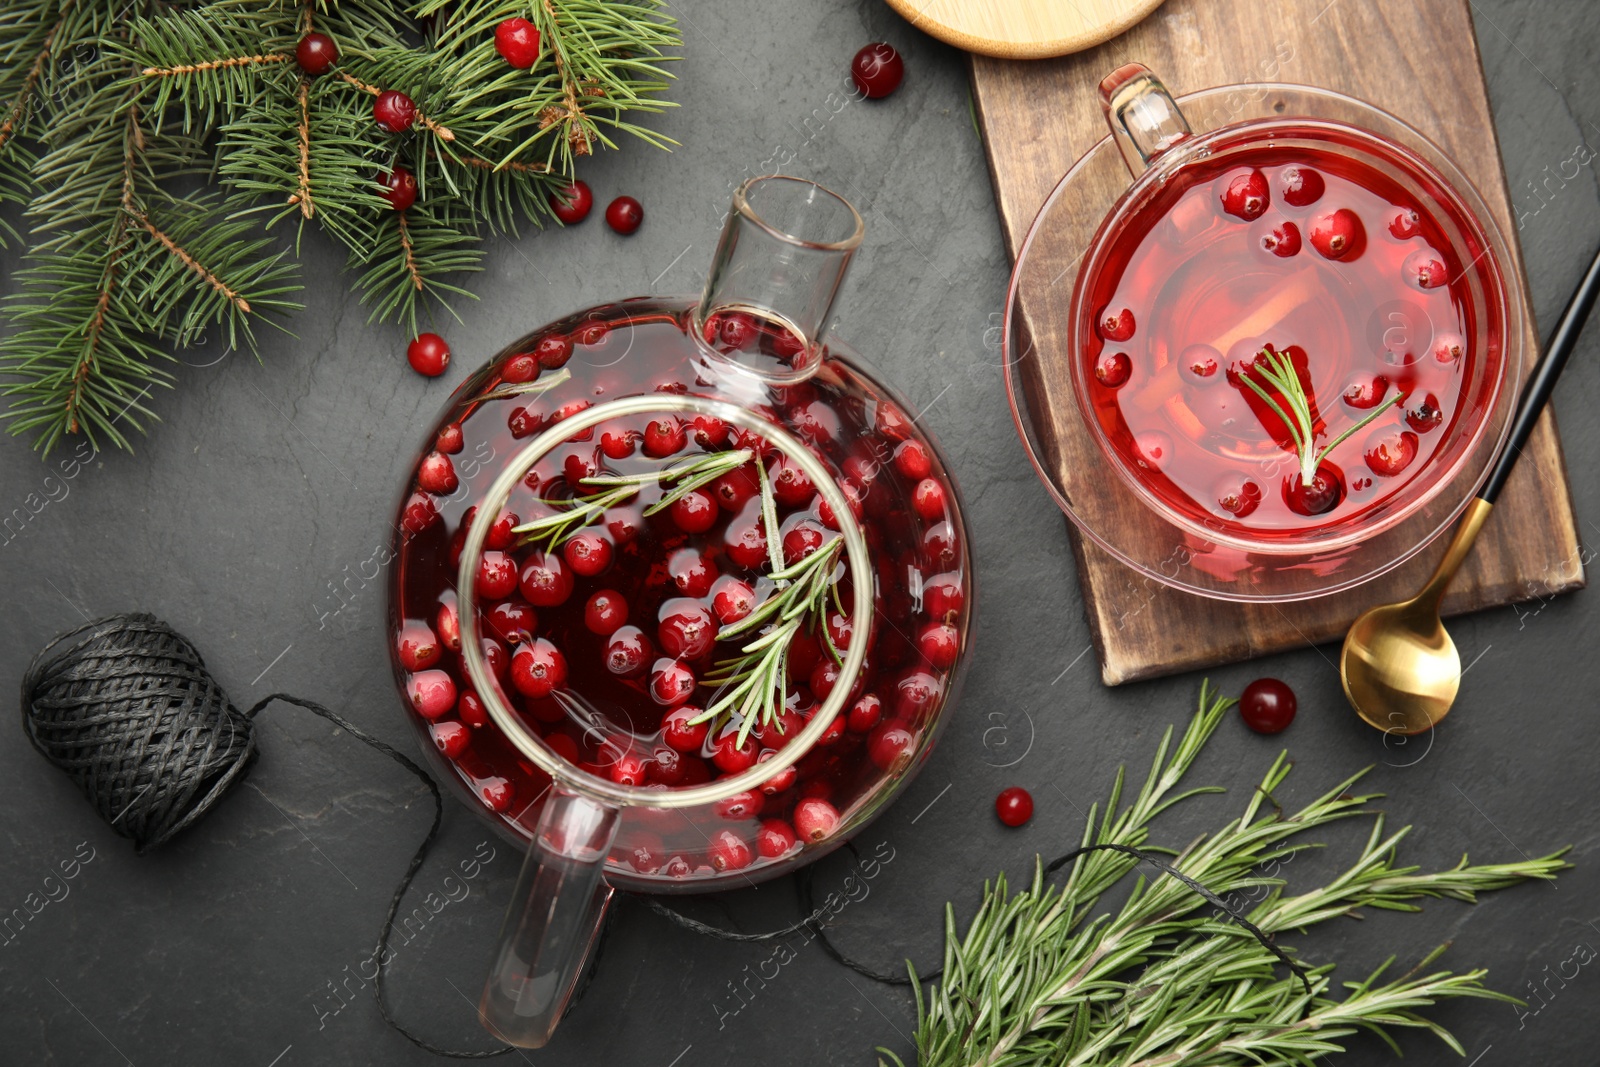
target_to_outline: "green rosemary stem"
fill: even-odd
[[[1267,404],[1285,424],[1295,444],[1303,483],[1310,484],[1322,462],[1334,448],[1365,427],[1404,399],[1404,395],[1397,392],[1319,450],[1315,446],[1315,425],[1311,414],[1310,401],[1288,356],[1265,347],[1258,354],[1257,362],[1238,377]],[[1252,369],[1275,388],[1288,406],[1288,411],[1251,376]]]

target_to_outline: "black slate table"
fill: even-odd
[[[697,290],[732,186],[782,164],[851,195],[866,216],[869,236],[837,313],[839,330],[901,386],[945,444],[966,495],[981,583],[976,659],[939,750],[903,799],[858,840],[881,864],[853,889],[833,928],[842,949],[882,969],[937,963],[945,901],[964,919],[986,878],[1069,848],[1120,762],[1146,766],[1162,728],[1189,715],[1202,680],[1196,675],[1107,690],[1096,679],[1063,522],[1029,470],[1006,411],[996,349],[1007,270],[959,54],[919,34],[873,0],[764,4],[681,0],[685,51],[662,130],[683,144],[669,156],[638,144],[589,162],[584,172],[601,202],[627,191],[647,206],[643,230],[620,239],[599,222],[494,243],[464,324],[447,330],[457,359],[445,381],[428,383],[404,367],[399,333],[370,327],[326,248],[306,254],[307,309],[255,359],[210,345],[184,355],[180,387],[154,401],[164,421],[130,454],[97,454],[1,549],[0,692],[15,693],[28,657],[56,631],[116,610],[147,609],[191,636],[241,706],[278,688],[330,703],[375,734],[412,749],[384,656],[382,580],[364,581],[419,431],[451,386],[512,335],[565,312],[625,294]],[[204,823],[151,856],[135,857],[13,727],[0,745],[5,852],[0,862],[0,914],[22,906],[64,862],[76,877],[51,883],[54,899],[0,947],[0,1060],[8,1064],[418,1064],[436,1061],[385,1027],[359,975],[392,888],[429,819],[429,802],[417,783],[308,714],[281,708],[263,715],[260,765]],[[1174,815],[1157,836],[1176,845],[1231,815],[1282,744],[1298,763],[1280,802],[1304,800],[1366,764],[1394,825],[1415,823],[1405,853],[1426,867],[1536,855],[1570,842],[1577,868],[1550,884],[1330,925],[1296,944],[1355,980],[1393,952],[1405,968],[1446,939],[1454,966],[1488,965],[1493,987],[1530,998],[1530,1008],[1469,1001],[1433,1012],[1460,1037],[1470,1065],[1592,1062],[1600,1037],[1600,971],[1586,963],[1600,946],[1599,599],[1590,592],[1460,619],[1452,629],[1470,667],[1459,708],[1431,740],[1387,745],[1344,706],[1329,646],[1211,673],[1231,693],[1264,672],[1289,680],[1301,697],[1299,721],[1276,740],[1227,722],[1195,773],[1233,791]],[[699,938],[624,900],[589,990],[548,1048],[520,1058],[532,1064],[871,1064],[877,1044],[908,1055],[915,1018],[909,993],[847,973],[812,943],[793,952]],[[1474,13],[1539,321],[1548,330],[1600,235],[1600,194],[1592,161],[1600,136],[1600,18],[1586,1],[1481,0]],[[395,953],[392,1003],[413,1029],[451,1048],[489,1048],[471,1006],[520,859],[451,802],[441,840],[415,887],[450,900]],[[1600,536],[1600,327],[1587,334],[1555,398],[1583,536]],[[797,888],[789,880],[682,905],[698,917],[750,932],[785,925],[798,915]],[[885,103],[846,102],[849,56],[869,39],[891,40],[907,59],[907,83]],[[0,439],[0,512],[46,490],[47,470],[20,439]],[[1039,809],[1026,829],[1006,832],[991,815],[994,793],[1012,783],[1032,789]],[[1327,876],[1366,830],[1352,825],[1286,873],[1293,880]],[[1464,1062],[1426,1035],[1403,1036],[1408,1064]],[[846,854],[820,864],[818,893],[840,890],[852,866]],[[1388,1059],[1377,1042],[1359,1042],[1352,1064]],[[14,290],[15,251],[0,258],[0,292]]]

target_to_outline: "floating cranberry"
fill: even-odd
[[[593,406],[589,400],[571,400],[561,405],[552,416],[551,423],[557,423],[575,417]],[[593,436],[593,428],[589,427],[573,435],[567,440],[575,442],[590,441]]]
[[[816,663],[808,677],[808,686],[818,700],[826,700],[841,676],[840,665],[830,658],[823,658]]]
[[[687,442],[687,435],[680,420],[673,416],[667,415],[648,421],[643,434],[642,445],[645,455],[655,458],[663,458],[675,454],[683,449]]]
[[[572,592],[574,581],[571,571],[558,555],[535,551],[520,572],[519,585],[524,597],[532,604],[538,607],[555,607],[565,602]]]
[[[473,727],[480,727],[488,725],[491,720],[487,707],[477,693],[470,689],[465,689],[460,694],[457,707],[457,711],[463,723]]]
[[[944,487],[936,479],[926,478],[917,484],[913,491],[912,498],[913,507],[919,516],[928,521],[944,519],[946,503]]]
[[[724,576],[715,581],[713,597],[713,610],[722,624],[729,625],[746,617],[753,611],[756,605],[755,594],[749,585],[741,580],[732,576]]]
[[[617,784],[637,787],[645,784],[648,774],[648,765],[646,760],[638,754],[629,752],[617,755],[607,768],[610,780]]]
[[[860,92],[869,99],[880,99],[892,94],[901,84],[904,74],[904,65],[902,57],[890,44],[883,42],[873,42],[861,48],[852,59],[851,66],[852,81]]]
[[[691,669],[683,663],[661,658],[652,668],[649,681],[650,696],[658,703],[670,707],[687,701],[695,689],[696,679]]]
[[[1418,449],[1418,439],[1416,433],[1390,428],[1379,432],[1368,439],[1364,456],[1366,464],[1375,474],[1392,477],[1399,474],[1415,459]]]
[[[444,646],[453,651],[459,651],[461,647],[459,620],[454,606],[447,603],[440,605],[435,622],[435,627]]]
[[[643,528],[644,520],[641,507],[635,505],[613,509],[606,513],[604,524],[615,545],[620,546],[629,544],[636,540]]]
[[[799,838],[808,843],[820,842],[832,834],[839,825],[839,814],[832,804],[822,798],[807,798],[798,802],[793,813],[794,827]]]
[[[1218,507],[1235,518],[1243,518],[1253,513],[1259,505],[1263,495],[1260,485],[1253,480],[1238,473],[1231,473],[1224,476],[1217,486],[1216,496]]]
[[[412,206],[417,198],[418,186],[414,175],[410,170],[402,166],[395,166],[393,169],[378,176],[379,194],[397,212],[404,212]]]
[[[1293,720],[1297,710],[1297,700],[1293,691],[1286,683],[1274,678],[1262,678],[1254,681],[1245,688],[1239,703],[1241,715],[1247,726],[1258,733],[1275,734],[1288,727]]]
[[[1432,393],[1426,393],[1420,404],[1408,405],[1405,412],[1405,421],[1411,428],[1419,433],[1426,433],[1438,427],[1443,422],[1443,412],[1437,397]]]
[[[295,58],[297,64],[305,74],[315,77],[325,74],[338,62],[339,52],[335,42],[328,36],[322,33],[312,32],[302,37],[296,45]]]
[[[485,537],[485,547],[492,549],[503,550],[511,548],[516,538],[515,528],[521,521],[515,513],[502,511],[491,526]]]
[[[1325,192],[1325,182],[1320,173],[1310,168],[1301,166],[1290,166],[1281,171],[1279,176],[1283,200],[1292,207],[1304,207],[1316,202]]]
[[[789,823],[781,819],[768,819],[763,821],[757,836],[757,849],[762,857],[771,859],[786,856],[796,846],[797,840],[796,833]]]
[[[779,504],[789,507],[799,507],[808,503],[815,494],[815,488],[810,478],[792,457],[781,454],[773,460],[768,472],[774,496]]]
[[[569,360],[573,350],[571,341],[567,337],[556,335],[546,335],[535,345],[533,354],[539,366],[545,369],[559,369]]]
[[[724,348],[731,350],[740,350],[745,348],[759,336],[760,330],[750,315],[738,312],[721,313],[717,318],[715,329],[716,337]]]
[[[459,480],[449,457],[437,451],[433,451],[426,455],[419,466],[417,480],[420,487],[429,492],[445,495],[452,493],[459,487]]]
[[[712,483],[711,490],[720,507],[729,512],[739,512],[747,502],[759,493],[759,482],[753,469],[748,465],[725,474]]]
[[[1360,370],[1350,379],[1341,395],[1344,403],[1358,410],[1368,410],[1376,406],[1384,399],[1390,384],[1387,377]]]
[[[553,192],[548,199],[553,213],[564,225],[574,225],[581,222],[589,215],[593,205],[593,194],[587,183],[580,179]]]
[[[637,431],[622,428],[604,429],[600,435],[600,447],[603,454],[613,460],[625,459],[634,453],[640,436]]]
[[[508,417],[508,427],[514,439],[521,439],[531,435],[539,430],[543,426],[544,418],[542,414],[530,407],[516,407]]]
[[[944,623],[933,623],[923,628],[918,637],[918,648],[925,659],[933,666],[940,669],[947,669],[955,663],[959,652],[959,635],[954,627]]]
[[[768,546],[763,524],[759,520],[751,523],[731,525],[726,535],[726,552],[730,560],[738,566],[754,569],[759,567],[768,559]]]
[[[915,745],[916,735],[903,721],[891,720],[880,724],[870,733],[868,739],[868,754],[874,765],[885,772],[898,773],[909,760]]]
[[[457,691],[451,675],[444,670],[432,669],[412,674],[407,682],[408,694],[418,714],[429,720],[438,719],[453,709],[457,700]]]
[[[1157,430],[1148,430],[1135,435],[1134,446],[1135,458],[1139,466],[1155,470],[1159,470],[1171,453],[1172,443],[1169,435]]]
[[[1391,235],[1400,240],[1406,240],[1416,236],[1422,232],[1422,216],[1414,208],[1404,207],[1398,209],[1392,214],[1388,223],[1388,228]]]
[[[410,97],[398,90],[388,90],[381,93],[376,97],[373,108],[374,120],[379,126],[392,133],[400,133],[410,128],[415,121],[417,114],[416,106]]]
[[[552,733],[542,739],[545,746],[554,756],[564,762],[575,765],[579,759],[579,751],[576,741],[568,735],[559,733]]]
[[[471,742],[471,731],[459,721],[445,721],[430,725],[430,735],[437,749],[448,759],[456,759],[465,752]]]
[[[404,668],[409,671],[419,671],[433,666],[443,656],[440,644],[433,632],[425,623],[411,621],[402,625],[397,640],[397,657]]]
[[[658,643],[667,655],[681,659],[698,660],[711,651],[715,641],[717,626],[709,610],[694,600],[679,599],[667,602],[663,607],[657,633]]]
[[[688,761],[683,754],[665,745],[659,745],[654,748],[647,766],[649,781],[671,786],[682,784],[689,771]]]
[[[798,777],[798,771],[793,764],[778,772],[761,784],[760,791],[768,796],[774,796],[794,786]],[[761,751],[757,760],[757,766],[776,758],[778,754],[775,750],[769,748]]]
[[[1318,216],[1312,220],[1309,231],[1309,240],[1318,253],[1327,259],[1336,260],[1344,258],[1360,247],[1364,237],[1364,229],[1358,215],[1346,208],[1341,208]]]
[[[1466,343],[1460,335],[1452,333],[1442,333],[1435,335],[1432,351],[1433,359],[1442,364],[1454,364],[1463,358],[1466,353]]]
[[[527,69],[532,67],[539,57],[541,38],[539,30],[525,18],[511,17],[500,22],[495,29],[495,50],[512,68]]]
[[[1402,275],[1407,282],[1424,291],[1445,285],[1449,279],[1448,271],[1445,265],[1431,249],[1419,249],[1409,254],[1402,265]]]
[[[605,213],[607,225],[620,235],[630,235],[638,230],[644,219],[643,209],[639,201],[630,196],[618,196],[608,206]]]
[[[673,502],[669,510],[674,524],[685,533],[694,534],[702,533],[710,529],[716,522],[719,516],[718,505],[710,494],[697,490],[692,490]]]
[[[764,796],[756,790],[745,790],[716,802],[713,809],[719,817],[732,821],[737,821],[757,817],[764,806]]]
[[[464,449],[464,435],[460,423],[453,422],[442,427],[436,436],[435,448],[442,453],[451,454],[458,454]]]
[[[1104,340],[1115,342],[1123,342],[1128,340],[1135,334],[1136,324],[1132,311],[1125,308],[1113,313],[1108,309],[1103,312],[1097,325],[1098,332]]]
[[[870,693],[863,696],[853,704],[846,716],[846,725],[851,732],[865,734],[874,729],[881,720],[882,710],[882,703],[879,697]]]
[[[1263,248],[1280,258],[1290,258],[1298,254],[1302,246],[1302,238],[1298,227],[1293,222],[1285,221],[1275,226],[1261,238]]]
[[[925,531],[923,537],[923,550],[928,560],[938,566],[951,566],[958,562],[957,538],[951,522],[943,521],[934,524]]]
[[[536,356],[532,353],[524,352],[514,354],[507,358],[501,369],[501,377],[504,382],[516,384],[528,382],[537,379],[540,369]]]
[[[553,643],[541,637],[531,643],[520,645],[511,658],[511,680],[514,687],[523,695],[534,698],[547,697],[554,691],[565,686],[568,673],[565,657]]]
[[[591,632],[601,636],[611,636],[626,623],[629,612],[627,600],[618,591],[606,589],[594,593],[587,602],[585,608],[585,625]]]
[[[1131,375],[1132,365],[1130,358],[1122,351],[1103,353],[1097,361],[1094,370],[1095,377],[1100,384],[1108,388],[1117,388],[1126,383]]]
[[[668,559],[667,572],[679,592],[688,597],[700,598],[710,593],[718,576],[715,566],[696,549],[686,548],[674,552]]]
[[[719,872],[742,869],[752,862],[754,854],[749,844],[731,831],[724,829],[713,834],[709,850],[709,856],[712,867]]]
[[[897,446],[893,454],[893,460],[896,470],[907,479],[918,481],[931,475],[932,471],[932,462],[925,448],[920,442],[913,440],[906,440]]]
[[[515,560],[503,552],[490,550],[483,553],[475,580],[474,588],[478,596],[486,600],[500,600],[510,595],[518,586],[517,569]]]
[[[1014,828],[1022,826],[1030,820],[1034,809],[1034,803],[1030,793],[1021,787],[1009,787],[999,793],[995,802],[996,815],[1005,826]]]
[[[608,338],[610,331],[610,325],[602,320],[588,323],[579,329],[575,335],[577,342],[587,347],[593,347],[601,345]]]
[[[485,613],[485,620],[488,630],[501,640],[515,645],[531,636],[537,628],[537,615],[533,608],[524,602],[507,600],[495,603]]]
[[[879,401],[874,408],[874,426],[877,433],[892,441],[900,442],[908,439],[911,434],[911,423],[896,405],[887,401]]]
[[[932,576],[924,582],[922,593],[923,606],[930,616],[937,619],[944,619],[959,611],[964,603],[964,591],[959,577],[951,572]]]
[[[783,536],[782,548],[785,565],[793,565],[811,556],[821,548],[826,537],[823,531],[808,523],[802,523],[797,525]]]
[[[1235,173],[1226,178],[1220,198],[1223,211],[1244,221],[1252,221],[1260,217],[1270,204],[1270,194],[1267,180],[1260,170],[1252,168],[1247,171]]]
[[[782,748],[803,730],[805,721],[800,715],[786,709],[771,719],[762,721],[752,728],[751,734],[765,749],[776,750]]]
[[[752,737],[746,736],[741,744],[738,730],[731,727],[713,742],[711,760],[717,768],[727,774],[737,774],[754,766],[759,754],[760,748]]]
[[[580,532],[569,539],[563,546],[562,553],[567,564],[574,573],[580,576],[591,577],[599,574],[609,566],[614,555],[610,542],[600,535],[592,532]]]
[[[503,681],[508,677],[509,665],[509,660],[504,647],[497,640],[484,636],[480,641],[480,648],[485,662],[491,674],[496,678]]]
[[[515,796],[515,789],[512,783],[500,776],[494,776],[477,782],[479,795],[487,806],[497,813],[503,813],[509,810]]]
[[[1187,380],[1202,384],[1217,380],[1216,376],[1220,365],[1221,355],[1216,348],[1205,344],[1195,344],[1184,347],[1178,360],[1180,371]]]
[[[1338,505],[1344,496],[1344,485],[1342,476],[1332,464],[1325,463],[1316,470],[1312,479],[1307,483],[1297,470],[1284,481],[1285,499],[1291,510],[1301,515],[1312,516],[1326,513]]]
[[[663,716],[660,727],[663,742],[680,753],[694,753],[700,751],[709,731],[709,722],[692,722],[703,713],[703,709],[685,704],[670,710]]]
[[[863,512],[863,490],[856,482],[848,479],[838,482],[838,489],[845,500],[854,518],[860,519]],[[840,526],[831,506],[825,498],[818,504],[818,514],[824,524],[831,529],[839,530]]]
[[[716,450],[725,446],[729,437],[729,429],[724,421],[713,416],[698,413],[690,419],[688,430],[690,439],[703,449]]]

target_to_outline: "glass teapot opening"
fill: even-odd
[[[820,364],[829,311],[865,229],[858,211],[845,199],[811,180],[779,175],[750,178],[736,190],[693,322],[696,340],[712,359],[737,366],[769,382],[788,383],[810,378]]]

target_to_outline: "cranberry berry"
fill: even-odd
[[[404,132],[414,124],[417,116],[417,108],[409,96],[397,90],[388,90],[379,94],[374,102],[373,111],[374,120],[379,126],[392,133]]]
[[[1309,168],[1300,166],[1289,166],[1280,173],[1280,180],[1283,201],[1293,207],[1306,207],[1319,200],[1325,190],[1325,181],[1318,172]]]
[[[1389,220],[1388,227],[1390,234],[1400,240],[1406,240],[1418,235],[1422,232],[1422,216],[1413,208],[1401,208],[1396,210]]]
[[[673,416],[665,415],[647,423],[643,436],[642,445],[644,454],[652,458],[664,458],[675,454],[683,449],[687,442],[687,434],[680,420]]]
[[[680,753],[696,753],[701,750],[709,730],[709,722],[692,722],[703,713],[703,709],[685,704],[672,709],[663,716],[660,728],[663,742]]]
[[[1341,209],[1321,215],[1312,220],[1309,231],[1309,241],[1319,254],[1330,260],[1339,260],[1349,256],[1361,247],[1364,237],[1364,230],[1360,218],[1352,211],[1346,208]]]
[[[912,495],[913,506],[918,515],[929,522],[944,519],[946,502],[944,488],[938,481],[930,477],[924,479],[916,485]]]
[[[644,214],[642,206],[638,200],[629,196],[621,196],[614,199],[606,209],[605,216],[608,226],[620,235],[630,235],[637,231],[643,222]]]
[[[564,559],[574,573],[580,576],[589,577],[597,575],[606,569],[612,561],[613,553],[611,544],[599,534],[585,531],[572,536],[562,548]]]
[[[648,639],[637,626],[623,625],[612,633],[603,655],[604,664],[609,672],[620,677],[630,677],[642,674],[653,655],[653,648]]]
[[[440,376],[448,367],[451,355],[449,345],[438,335],[430,332],[420,334],[408,345],[407,356],[410,366],[418,373],[430,378]],[[460,430],[457,426],[455,431],[459,434]]]
[[[713,743],[712,762],[726,774],[737,774],[755,765],[759,755],[760,747],[751,736],[746,736],[741,744],[738,730],[731,727]]]
[[[1270,204],[1270,195],[1267,180],[1260,170],[1253,168],[1247,171],[1235,174],[1227,179],[1221,195],[1221,203],[1223,211],[1244,221],[1252,221],[1260,217]]]
[[[781,819],[769,819],[763,821],[757,836],[757,848],[763,858],[780,858],[788,854],[795,846],[797,842],[795,831],[787,822]]]
[[[704,533],[714,525],[719,516],[719,509],[714,499],[708,493],[698,490],[692,490],[675,501],[670,508],[671,517],[679,529],[688,534]]]
[[[1019,787],[1011,787],[1001,791],[996,798],[995,807],[997,816],[1004,825],[1015,828],[1023,825],[1030,820],[1034,809],[1034,802],[1029,792]]]
[[[574,581],[571,571],[558,555],[534,552],[522,569],[518,579],[523,596],[532,604],[538,607],[555,607],[565,602],[572,592]]]
[[[1449,279],[1448,269],[1436,254],[1429,249],[1420,249],[1409,254],[1401,267],[1404,279],[1423,291],[1446,285]]]
[[[657,636],[661,647],[666,654],[675,658],[698,660],[710,652],[714,645],[718,627],[709,610],[697,602],[684,600],[668,601],[658,627]]]
[[[626,599],[618,591],[605,589],[592,594],[585,607],[585,625],[591,632],[601,636],[610,636],[626,624],[629,609]]]
[[[1284,221],[1262,237],[1262,247],[1280,258],[1290,258],[1298,254],[1302,247],[1302,239],[1298,227],[1292,222]]]
[[[716,581],[712,607],[719,621],[725,625],[730,625],[748,616],[756,606],[755,595],[752,589],[746,582],[731,576],[724,576]]]
[[[1131,375],[1132,366],[1130,358],[1122,351],[1103,353],[1097,361],[1094,370],[1095,377],[1100,384],[1108,388],[1117,388],[1126,383]]]
[[[446,758],[454,760],[465,752],[470,743],[471,731],[460,722],[446,721],[433,724],[430,728],[431,738],[438,749]]]
[[[807,798],[798,802],[793,813],[794,827],[799,838],[803,841],[810,843],[820,842],[833,833],[839,825],[839,814],[832,804],[822,798]]]
[[[1317,469],[1309,483],[1303,479],[1298,471],[1285,480],[1285,500],[1292,511],[1305,516],[1319,515],[1331,511],[1344,497],[1343,477],[1332,464],[1325,463]]]
[[[404,212],[413,205],[417,197],[418,186],[414,174],[405,166],[395,166],[392,170],[378,176],[379,195],[397,212]]]
[[[955,627],[945,623],[932,623],[923,629],[918,638],[918,648],[925,659],[935,668],[947,669],[954,665],[959,653],[959,636]]]
[[[1108,309],[1101,314],[1097,329],[1101,337],[1106,341],[1123,342],[1128,340],[1135,334],[1136,322],[1131,310],[1125,308],[1115,312]]]
[[[454,708],[457,700],[457,692],[451,675],[443,670],[431,669],[412,674],[408,680],[408,694],[418,714],[429,720],[438,719]]]
[[[564,655],[547,639],[540,638],[529,644],[520,645],[511,660],[511,678],[513,686],[522,694],[536,699],[547,697],[554,691],[563,687],[567,679],[567,666]]]
[[[333,40],[325,34],[313,32],[306,35],[298,42],[295,51],[296,62],[305,74],[315,77],[328,73],[339,60],[339,51]]]
[[[504,20],[497,25],[495,32],[495,50],[511,67],[524,70],[531,68],[539,58],[541,37],[537,28],[525,18],[513,17]]]
[[[419,466],[417,479],[419,487],[429,492],[445,495],[455,492],[459,485],[459,480],[449,457],[438,451],[433,451],[426,455]]]
[[[863,47],[853,57],[851,65],[851,78],[858,90],[868,99],[881,99],[893,93],[901,84],[904,74],[904,62],[895,48],[884,42],[874,42]]]
[[[442,654],[440,643],[432,631],[424,622],[408,622],[403,625],[397,638],[397,658],[407,671],[419,671],[435,666]]]
[[[1364,457],[1367,467],[1378,475],[1390,477],[1400,474],[1415,459],[1418,449],[1418,436],[1410,431],[1390,428],[1380,432],[1368,441]]]
[[[587,183],[580,179],[552,193],[549,199],[552,212],[564,225],[574,225],[583,221],[590,214],[593,204],[593,194]]]
[[[1286,683],[1274,678],[1261,678],[1249,684],[1245,689],[1240,700],[1240,712],[1247,726],[1258,733],[1275,734],[1288,727],[1293,720],[1297,710],[1297,700],[1293,691]]]
[[[665,659],[657,661],[651,672],[649,687],[651,697],[658,703],[669,707],[684,703],[692,694],[697,683],[692,670],[683,663]]]

